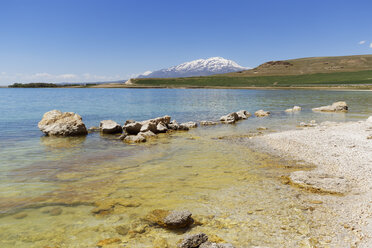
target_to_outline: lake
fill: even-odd
[[[155,243],[167,243],[172,247],[185,235],[149,225],[144,220],[149,212],[155,209],[189,209],[199,224],[185,233],[206,232],[236,245],[282,247],[300,247],[305,240],[324,240],[333,234],[331,228],[325,228],[320,234],[311,211],[302,209],[299,195],[307,193],[282,183],[281,177],[300,169],[311,169],[311,165],[305,165],[299,161],[286,161],[250,147],[244,140],[259,134],[257,128],[267,126],[269,132],[296,128],[301,121],[353,121],[365,119],[372,114],[372,92],[366,91],[269,90],[206,89],[0,89],[0,247],[93,247],[101,240],[116,238],[121,240],[121,247],[155,247]],[[101,120],[111,119],[123,124],[127,119],[142,120],[168,115],[179,122],[209,120],[217,121],[222,115],[243,109],[253,113],[260,109],[271,111],[271,116],[263,118],[251,117],[234,125],[221,125],[195,128],[189,131],[164,134],[144,144],[130,145],[119,140],[118,136],[91,133],[85,137],[63,138],[45,137],[36,127],[44,113],[53,109],[75,112],[82,116],[87,127],[98,126]],[[313,113],[311,108],[327,105],[337,101],[346,101],[350,109],[349,113]],[[96,214],[94,209],[108,203],[112,203],[104,214]],[[303,110],[298,113],[287,113],[283,111],[295,105],[301,106]]]

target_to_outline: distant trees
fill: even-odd
[[[8,87],[13,88],[48,88],[55,87],[59,87],[61,86],[51,83],[29,83],[25,84],[19,83],[15,83],[13,84],[8,86]]]

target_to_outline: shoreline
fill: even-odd
[[[231,86],[233,87],[219,86],[157,86],[135,85],[111,84],[106,85],[82,86],[72,86],[52,87],[52,89],[74,88],[81,89],[89,89],[93,88],[102,89],[235,89],[258,90],[323,90],[346,91],[372,91],[372,85],[345,86],[298,86],[280,87],[282,86],[274,87],[255,87],[251,86],[243,87],[239,87]],[[50,87],[19,87],[18,89],[23,88],[46,89],[50,89]],[[0,87],[1,88],[17,89],[11,87],[4,86],[5,87]]]
[[[312,193],[311,197],[323,203],[323,207],[330,210],[335,217],[331,222],[336,228],[337,232],[331,243],[333,247],[348,245],[359,247],[368,247],[372,242],[372,179],[372,139],[367,139],[372,133],[372,121],[361,121],[341,123],[326,122],[314,127],[273,133],[251,139],[254,148],[264,150],[269,154],[282,157],[289,160],[303,161],[314,165],[315,169],[308,171],[296,171],[291,174],[285,183]]]

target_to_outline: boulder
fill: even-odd
[[[208,241],[208,237],[207,235],[203,233],[198,233],[200,234],[189,235],[184,238],[178,245],[178,248],[196,248],[200,246],[202,244]]]
[[[173,130],[177,130],[181,127],[180,126],[177,122],[178,121],[174,120],[172,121],[167,125],[168,127],[168,129]]]
[[[75,113],[71,112],[62,112],[58,110],[51,110],[53,111],[46,112],[43,116],[42,120],[38,124],[39,129],[46,135],[55,136],[68,136],[87,135],[88,132],[86,127],[82,120],[81,116]]]
[[[141,123],[137,122],[130,122],[132,123],[128,123],[124,125],[123,130],[129,134],[130,135],[136,135],[141,131],[142,125]]]
[[[157,124],[153,122],[148,121],[148,122],[143,123],[142,128],[141,126],[140,132],[144,132],[151,131],[152,133],[156,133],[157,131]]]
[[[158,133],[164,133],[168,131],[168,129],[166,125],[163,123],[161,122],[157,124],[156,128]]]
[[[146,138],[155,137],[156,135],[156,134],[149,130],[145,132],[140,132],[139,135],[141,135],[145,137]]]
[[[248,111],[244,110],[241,110],[235,113],[237,114],[239,119],[241,120],[242,119],[246,119],[250,117],[251,115]]]
[[[198,247],[201,248],[233,248],[235,247],[231,244],[229,243],[216,243],[208,242],[208,241],[203,243]]]
[[[294,106],[293,108],[287,109],[286,108],[285,112],[298,112],[302,110],[302,108],[298,106]]]
[[[188,121],[190,122],[182,123],[179,125],[182,126],[190,128],[188,129],[192,128],[196,128],[197,127],[197,123],[196,122]]]
[[[173,211],[157,209],[152,211],[146,216],[146,220],[152,223],[168,229],[179,229],[189,227],[192,223],[193,225],[194,221],[190,212],[185,210],[183,211]]]
[[[236,112],[232,112],[234,113],[231,113],[227,115],[221,117],[220,120],[220,121],[225,123],[228,124],[232,124],[236,122],[238,119],[239,121],[239,117],[237,113]]]
[[[269,111],[259,110],[255,112],[255,116],[258,117],[263,117],[267,116],[271,114]]]
[[[209,121],[200,121],[200,125],[205,126],[213,125],[217,125],[218,123],[219,122]]]
[[[121,133],[122,131],[122,127],[116,122],[112,120],[104,120],[100,122],[100,130],[102,133],[109,134]]]
[[[366,121],[366,122],[371,123],[372,123],[372,116],[370,116]]]
[[[125,121],[124,126],[131,123],[135,123],[137,121],[133,120],[126,120],[126,123]]]
[[[326,112],[346,112],[348,111],[348,107],[346,102],[345,102],[339,101],[341,102],[336,102],[331,105],[319,107],[318,108],[314,108],[312,109],[313,111]]]
[[[146,138],[141,134],[136,134],[138,135],[129,135],[124,138],[124,141],[128,143],[137,143],[146,142]]]

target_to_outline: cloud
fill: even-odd
[[[362,45],[366,43],[366,41],[364,40],[361,41],[357,44]]]
[[[42,82],[55,83],[60,83],[67,82],[71,83],[94,82],[99,82],[112,81],[125,80],[130,77],[123,75],[112,75],[108,76],[102,75],[97,75],[89,73],[77,74],[68,73],[62,74],[53,74],[45,72],[41,72],[30,74],[26,74],[18,73],[12,74],[4,72],[0,72],[0,85],[9,85],[15,83],[15,82],[20,83]]]
[[[370,43],[369,47],[372,48],[372,43]]]

